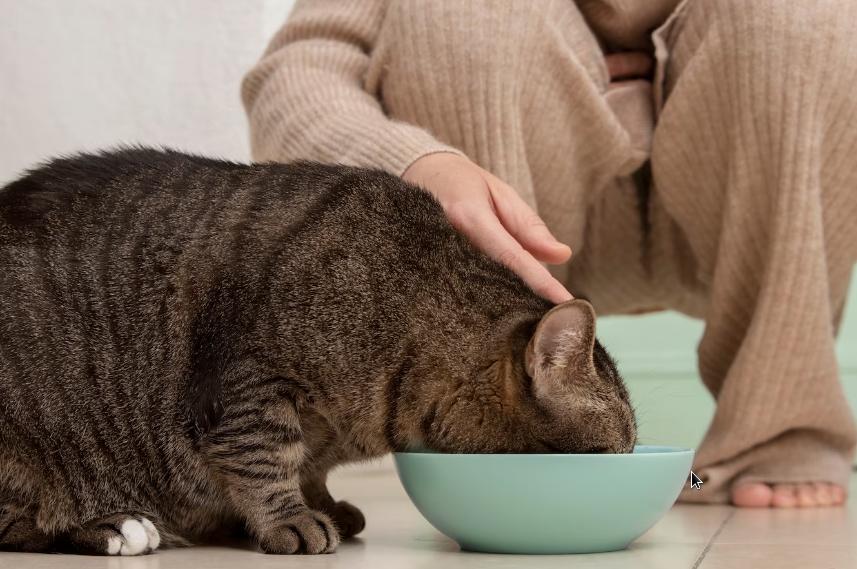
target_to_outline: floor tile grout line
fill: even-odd
[[[735,515],[736,510],[734,508],[726,517],[711,537],[706,545],[690,569],[698,569],[717,538],[731,518]]]

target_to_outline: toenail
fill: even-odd
[[[777,507],[784,507],[788,508],[797,506],[798,501],[796,489],[793,485],[785,484],[780,484],[775,486],[773,495],[772,504]]]

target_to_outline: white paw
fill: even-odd
[[[149,520],[145,518],[141,518],[141,522],[146,532],[148,539],[148,546],[150,550],[154,550],[158,548],[160,544],[160,536],[157,529],[155,527]]]
[[[107,546],[107,555],[113,555],[131,556],[137,555],[155,550],[160,545],[160,536],[154,525],[148,520],[144,518],[138,519],[128,519],[122,522],[120,529],[120,535],[109,538]]]

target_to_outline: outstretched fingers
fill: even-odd
[[[556,239],[540,216],[528,206],[516,191],[498,179],[492,179],[489,185],[489,192],[497,216],[508,233],[518,241],[524,249],[539,261],[554,264],[560,264],[568,261],[572,253],[570,248]]]
[[[474,245],[485,252],[492,258],[517,273],[533,291],[552,302],[559,303],[569,300],[572,296],[559,281],[552,276],[549,271],[512,236],[500,222],[498,218],[489,212],[476,210],[460,211],[451,215],[465,217],[464,224],[468,228],[467,235]]]

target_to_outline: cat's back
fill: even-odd
[[[276,219],[283,227],[290,221],[317,221],[319,212],[344,207],[348,202],[375,203],[380,196],[400,194],[396,201],[401,211],[424,208],[432,199],[407,186],[398,178],[381,171],[309,162],[244,164],[165,149],[134,147],[55,159],[41,165],[0,189],[0,233],[5,244],[26,242],[83,249],[89,238],[110,233],[127,237],[129,231],[142,230],[152,234],[164,235],[171,231],[178,237],[198,239],[232,227],[224,227],[223,222],[251,221],[264,224]],[[384,215],[397,215],[396,210]],[[246,223],[237,229],[246,229]]]
[[[68,241],[70,237],[84,237],[114,229],[129,229],[141,224],[155,229],[165,221],[164,216],[145,217],[147,206],[176,207],[183,211],[190,202],[206,201],[216,203],[236,174],[248,170],[250,166],[195,156],[168,150],[159,150],[141,147],[70,156],[51,160],[29,171],[0,190],[0,229],[8,240],[19,240],[37,236],[42,244],[58,241],[75,248],[80,242]],[[77,229],[75,236],[67,230]]]
[[[68,409],[82,409],[97,396],[121,410],[132,402],[117,400],[118,393],[136,396],[116,379],[127,375],[130,386],[147,343],[151,362],[166,361],[163,333],[167,295],[175,283],[171,268],[182,249],[180,225],[193,218],[192,211],[220,200],[218,186],[209,181],[229,175],[227,168],[198,164],[181,154],[145,149],[128,149],[100,154],[87,154],[54,160],[33,170],[0,190],[0,385],[6,394],[1,410],[5,420],[28,418],[34,424],[66,430]]]
[[[223,200],[231,172],[240,167],[226,162],[209,161],[175,152],[131,148],[97,154],[83,154],[54,160],[32,170],[0,190],[0,313],[5,321],[16,320],[24,337],[27,328],[49,319],[67,318],[72,330],[75,319],[91,317],[93,304],[110,301],[117,303],[134,292],[132,284],[144,289],[157,278],[163,279],[206,209],[215,208]],[[9,326],[0,325],[0,337],[6,345],[22,341],[20,333],[9,336]],[[144,301],[139,294],[134,301]]]
[[[253,278],[271,257],[282,255],[301,272],[329,273],[329,267],[316,263],[339,246],[363,251],[363,257],[387,264],[405,256],[415,245],[428,250],[448,232],[440,206],[425,193],[384,172],[315,163],[277,164],[241,164],[165,150],[133,148],[55,159],[0,189],[0,368],[0,382],[30,380],[41,390],[40,378],[62,372],[70,388],[87,377],[115,377],[117,373],[138,373],[139,363],[180,366],[195,319],[209,291],[222,285],[231,273],[242,275],[244,289],[253,288]],[[44,395],[60,397],[59,390]]]

